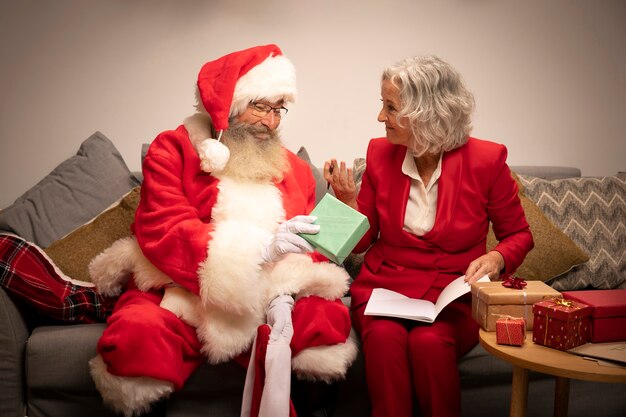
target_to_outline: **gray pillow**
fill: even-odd
[[[324,179],[322,169],[317,167],[312,163],[309,155],[305,147],[301,147],[298,151],[296,155],[307,163],[311,169],[316,183],[316,203],[320,201],[323,196],[327,193],[329,193],[334,196],[333,188],[327,188],[327,183]]]
[[[12,232],[44,248],[95,217],[139,184],[139,180],[130,172],[122,157],[111,141],[100,132],[96,132],[83,142],[75,155],[61,163],[49,174],[21,196],[10,206],[0,211],[0,230]]]
[[[590,260],[566,274],[549,282],[552,287],[560,291],[575,290],[590,288],[601,289],[626,288],[626,175],[621,173],[614,176],[598,177],[588,177],[547,180],[526,176],[519,176],[528,197],[533,200],[549,219],[584,250],[589,254]]]

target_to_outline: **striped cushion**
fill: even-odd
[[[626,287],[626,173],[621,173],[614,176],[573,178],[554,180],[547,180],[526,176],[520,176],[526,195],[535,202],[545,215],[567,235],[589,254],[590,261],[573,269],[568,273],[549,282],[555,289],[562,291],[588,288],[609,289]]]

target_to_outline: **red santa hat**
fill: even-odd
[[[228,128],[229,118],[243,112],[251,101],[265,99],[272,102],[276,101],[293,102],[296,96],[295,69],[292,63],[284,56],[278,46],[271,44],[270,45],[258,46],[228,54],[216,60],[205,63],[199,73],[197,84],[200,103],[211,117],[213,125],[218,134],[218,141],[206,140],[201,142],[198,150],[202,161],[202,169],[209,172],[220,171],[225,165],[228,159],[228,149],[219,142],[222,131]]]

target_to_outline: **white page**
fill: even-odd
[[[393,291],[381,288],[374,289],[366,307],[364,315],[373,315],[404,318],[428,322],[432,323],[441,310],[451,302],[470,291],[472,286],[464,282],[465,276],[461,276],[453,281],[443,290],[438,299],[436,305],[429,301],[421,299],[413,299]],[[489,277],[485,275],[477,281],[480,282],[490,282]]]
[[[471,284],[469,284],[464,281],[466,275],[463,275],[450,283],[441,293],[439,297],[436,302],[435,309],[435,317],[450,303],[458,298],[463,295],[471,291]],[[475,282],[490,282],[488,275],[484,275],[483,277]]]
[[[366,307],[364,315],[374,315],[412,319],[423,319],[431,322],[435,313],[435,309],[434,304],[428,301],[419,299],[412,299],[401,294],[393,291],[381,288],[374,289]]]

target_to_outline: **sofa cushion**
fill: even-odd
[[[520,186],[519,197],[532,233],[535,246],[527,255],[523,262],[514,275],[529,280],[536,280],[547,281],[559,276],[588,261],[589,257],[581,248],[547,218],[542,211],[532,200],[525,196],[524,186],[517,175],[513,173],[514,178]],[[497,243],[491,226],[487,238],[487,250],[491,250]]]
[[[574,269],[565,276],[556,278],[549,284],[559,291],[574,290],[588,288],[608,289],[626,287],[626,173],[621,173],[613,176],[572,178],[568,179],[548,180],[533,177],[519,176],[525,187],[527,196],[537,203],[542,212],[583,249],[589,253],[590,261]]]
[[[111,141],[100,132],[96,132],[84,141],[76,154],[60,164],[49,174],[16,200],[12,205],[0,211],[0,230],[11,231],[44,248],[95,217],[140,183],[129,170],[120,154]]]
[[[52,243],[45,251],[50,258],[63,273],[71,278],[83,281],[91,281],[88,269],[88,265],[93,258],[110,246],[117,240],[131,234],[131,225],[134,219],[134,215],[139,202],[140,187],[136,186],[116,204],[99,215],[90,222],[80,227],[64,237]]]
[[[35,328],[28,341],[26,348],[26,376],[27,384],[30,390],[71,388],[76,391],[95,391],[95,385],[90,375],[88,361],[96,355],[96,344],[106,325],[102,324],[79,324],[68,326],[42,326]]]
[[[297,156],[306,162],[309,166],[312,171],[314,178],[316,182],[316,202],[319,202],[321,199],[327,192],[334,196],[334,193],[332,189],[327,187],[327,183],[324,179],[322,169],[321,169],[313,164],[307,151],[305,147],[301,147],[297,152]]]
[[[23,394],[24,386],[23,382],[24,367],[15,365],[24,363],[24,345],[29,336],[27,324],[17,305],[13,303],[6,292],[0,287],[0,375],[3,375],[0,379],[0,416],[20,416],[25,415],[25,398]]]
[[[87,325],[82,324],[54,326],[42,326],[35,328],[28,342],[26,350],[27,372],[27,383],[30,390],[54,390],[95,391],[95,386],[89,371],[88,361],[95,356],[97,343],[107,325],[98,323]],[[189,378],[179,396],[198,396],[214,393],[230,393],[241,396],[246,374],[246,369],[233,361],[215,365],[203,364]]]

